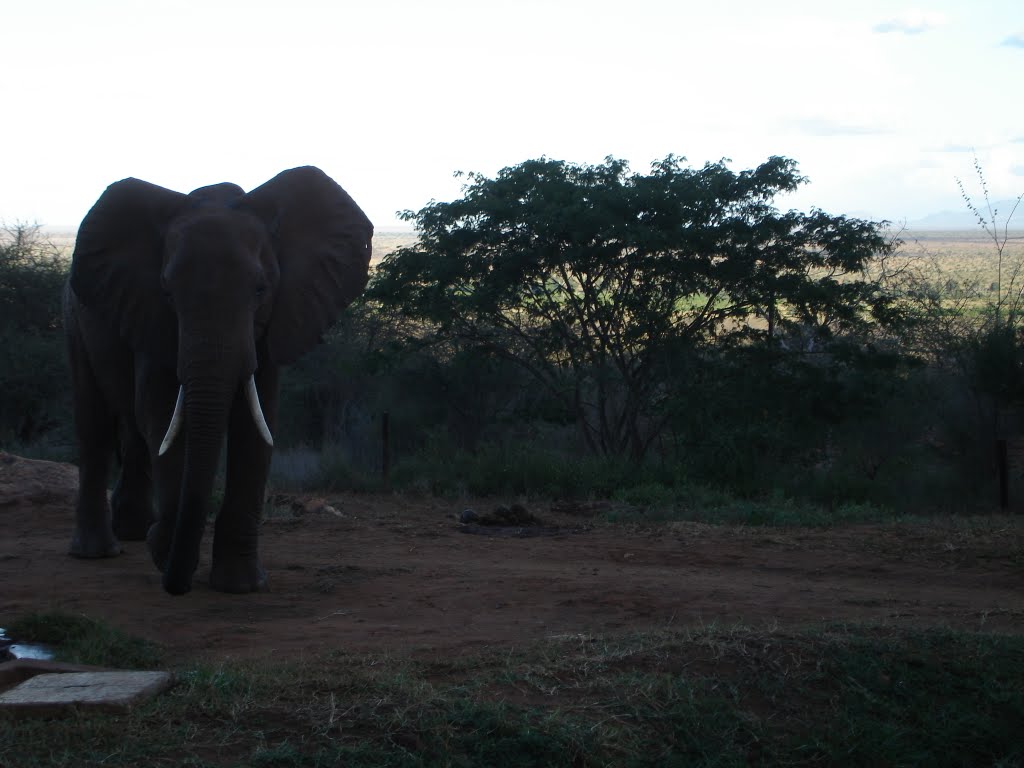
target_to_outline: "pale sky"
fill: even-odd
[[[487,173],[539,156],[590,164],[613,154],[641,173],[670,152],[696,165],[728,157],[734,170],[752,167],[774,154],[793,158],[811,182],[779,205],[903,221],[962,206],[956,176],[980,196],[973,170],[974,154],[981,161],[994,201],[1024,193],[1024,3],[1019,0],[887,0],[720,0],[698,4],[681,0],[272,0],[2,0],[0,220],[75,226],[107,185],[129,175],[182,191],[229,180],[250,190],[287,167],[316,164],[348,190],[381,230],[398,224],[394,212],[460,196],[459,170]]]

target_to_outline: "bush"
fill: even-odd
[[[55,431],[70,432],[69,387],[63,340],[61,300],[68,264],[57,247],[42,238],[39,226],[18,224],[4,227],[0,234],[0,441],[27,444]]]

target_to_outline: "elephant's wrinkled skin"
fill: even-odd
[[[263,503],[277,400],[278,368],[307,352],[366,284],[373,225],[347,193],[319,169],[304,167],[286,171],[249,193],[230,183],[204,187],[187,195],[131,178],[110,185],[86,216],[79,230],[65,297],[65,323],[74,389],[74,407],[79,448],[80,484],[71,554],[83,558],[114,556],[121,551],[119,540],[146,540],[169,593],[180,594],[190,591],[222,444],[227,437],[226,489],[215,523],[210,586],[229,593],[264,590],[268,581],[258,556],[258,526]],[[122,470],[109,504],[106,492],[110,455],[118,450]],[[263,409],[252,408],[246,394],[253,384]],[[177,435],[168,429],[174,411],[181,426]]]

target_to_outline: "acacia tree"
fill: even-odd
[[[725,336],[763,343],[795,327],[824,339],[860,324],[868,310],[882,306],[875,286],[859,276],[868,259],[888,247],[879,224],[822,213],[779,212],[772,200],[804,183],[792,160],[774,156],[755,169],[733,173],[722,160],[696,169],[684,166],[682,158],[671,156],[653,165],[648,175],[631,173],[625,162],[611,158],[599,165],[579,165],[542,158],[503,169],[493,178],[470,173],[461,200],[431,203],[402,217],[418,227],[418,241],[387,256],[373,274],[366,298],[400,310],[429,329],[430,339],[483,349],[521,365],[573,412],[588,444],[595,452],[641,458],[664,424],[665,360],[682,358]]]

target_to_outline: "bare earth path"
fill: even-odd
[[[31,500],[0,504],[0,623],[28,612],[54,610],[82,613],[159,642],[175,657],[294,656],[326,649],[404,649],[448,653],[471,647],[511,645],[566,633],[609,634],[641,629],[731,624],[796,626],[846,620],[1024,633],[1024,518],[999,517],[918,525],[858,526],[829,530],[738,528],[685,524],[643,528],[605,525],[538,505],[530,509],[547,524],[577,528],[577,532],[527,538],[473,535],[461,531],[455,517],[467,503],[389,495],[338,495],[330,500],[337,513],[327,510],[274,517],[263,526],[261,544],[272,592],[235,597],[210,591],[205,583],[209,560],[201,562],[197,587],[185,597],[166,596],[142,543],[127,543],[122,557],[86,562],[66,556],[72,520],[71,499]],[[490,509],[495,502],[480,502],[476,509]]]

